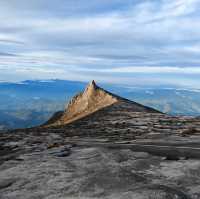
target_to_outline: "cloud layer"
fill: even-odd
[[[39,0],[9,0],[0,2],[0,80],[7,81],[15,81],[27,79],[41,79],[58,78],[88,81],[94,78],[100,81],[108,82],[121,83],[133,85],[138,84],[142,85],[145,84],[170,84],[200,88],[198,78],[200,78],[200,6],[200,0],[158,0],[154,1],[148,0],[108,0],[95,0],[86,3],[86,0],[61,0],[57,1]]]

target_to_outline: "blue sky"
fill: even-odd
[[[19,81],[27,79],[50,79],[55,78],[62,79],[88,81],[95,79],[100,82],[107,82],[120,84],[137,85],[171,85],[185,87],[200,88],[200,0],[97,0],[88,1],[84,0],[8,0],[5,1],[1,0],[0,6],[0,81]]]

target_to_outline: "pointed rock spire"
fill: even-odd
[[[97,86],[95,81],[93,79],[87,86],[85,90],[90,89],[95,89],[99,86]]]
[[[96,85],[95,81],[93,79],[93,81],[89,83],[85,90],[81,93],[73,97],[71,101],[67,105],[63,115],[62,116],[56,123],[59,124],[66,124],[78,119],[79,119],[94,112],[105,107],[115,103],[119,100],[118,99],[112,95]]]
[[[97,111],[101,109],[112,105],[118,103],[120,104],[120,102],[129,105],[134,112],[143,112],[158,113],[158,111],[154,109],[147,107],[120,97],[105,90],[96,85],[95,81],[93,80],[94,81],[90,82],[84,91],[80,93],[73,97],[71,101],[67,104],[65,111],[56,114],[47,122],[45,126],[47,127],[52,126],[64,125],[80,119]]]
[[[88,96],[90,96],[94,94],[97,89],[100,89],[96,84],[94,80],[90,82],[87,86],[83,94],[84,94]]]
[[[96,83],[93,79],[90,83],[91,86],[96,87]]]

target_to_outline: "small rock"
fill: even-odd
[[[71,149],[69,147],[65,147],[63,148],[59,151],[55,153],[54,154],[58,157],[66,157],[70,155],[71,153]]]
[[[50,143],[52,144],[48,144],[47,149],[56,148],[54,147],[59,147],[61,145],[58,143]]]
[[[12,185],[15,181],[16,180],[10,179],[1,179],[0,182],[0,189],[3,189],[8,187]]]

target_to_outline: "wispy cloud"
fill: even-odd
[[[92,72],[90,71],[105,73],[135,73],[152,74],[164,74],[168,73],[175,74],[199,74],[200,76],[200,68],[198,67],[172,67],[168,66],[158,67],[153,67],[145,66],[139,67],[136,66],[132,67],[121,67],[105,69],[99,69],[93,70],[95,69],[85,69],[85,71]]]
[[[122,79],[128,84],[134,84],[138,81],[145,79],[147,83],[156,83],[161,84],[165,82],[174,82],[174,84],[182,84],[183,80],[185,85],[198,85],[196,76],[200,74],[200,61],[199,57],[200,49],[200,0],[160,0],[156,1],[146,0],[141,1],[137,0],[95,0],[87,3],[83,0],[71,1],[60,0],[59,2],[51,1],[32,0],[28,1],[22,0],[9,0],[0,2],[0,21],[1,25],[0,30],[0,79],[7,78],[7,80],[21,80],[29,78],[53,78],[78,79],[87,80],[93,77],[102,81],[112,81],[120,84]],[[140,79],[134,77],[140,74]]]

